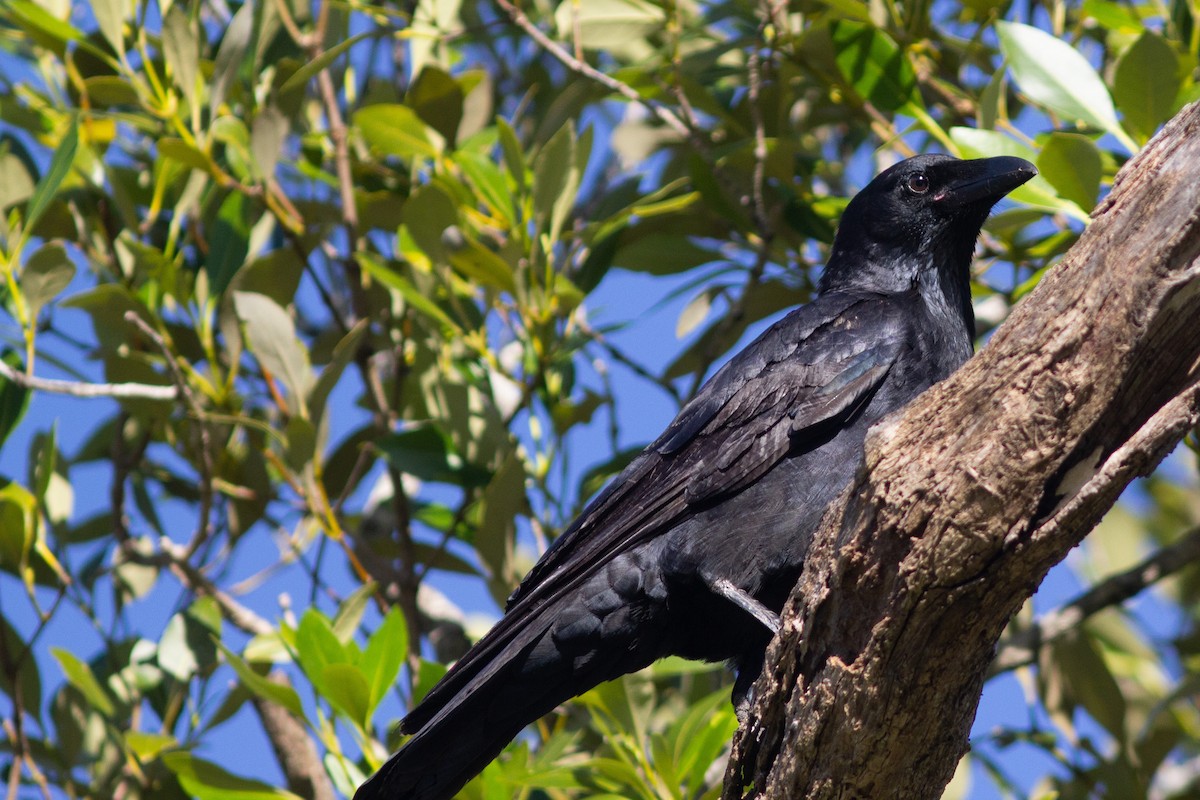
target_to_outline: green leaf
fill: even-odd
[[[370,690],[366,723],[384,696],[394,683],[408,653],[408,632],[405,618],[398,607],[392,607],[369,639],[361,661],[361,667]]]
[[[1113,78],[1113,97],[1127,124],[1145,141],[1172,115],[1181,83],[1179,72],[1179,58],[1173,46],[1153,31],[1145,30],[1117,61]]]
[[[319,424],[324,415],[328,398],[337,384],[348,365],[353,362],[358,353],[369,326],[369,320],[360,320],[334,347],[332,358],[324,367],[316,380],[308,400],[309,411],[314,424]]]
[[[219,639],[214,642],[237,674],[243,685],[255,695],[283,707],[300,719],[306,718],[299,696],[291,686],[275,683],[257,672],[242,658],[230,650]]]
[[[256,115],[251,128],[250,146],[256,178],[264,181],[272,177],[286,142],[290,127],[290,121],[275,107],[265,107]]]
[[[324,671],[328,665],[349,663],[349,658],[345,647],[338,641],[327,618],[311,607],[303,616],[297,629],[295,643],[298,659],[303,670],[319,691],[325,692]]]
[[[75,688],[79,690],[92,706],[103,714],[111,717],[115,711],[113,704],[107,692],[101,685],[88,665],[73,654],[62,648],[52,647],[51,652],[58,661],[66,678]]]
[[[15,698],[18,687],[20,692],[20,705],[40,721],[42,709],[42,689],[38,664],[31,649],[27,650],[25,640],[0,611],[0,637],[3,641],[3,650],[10,662],[9,666],[16,668],[15,679],[8,669],[0,670],[0,689],[11,698]],[[18,664],[17,658],[22,658]]]
[[[157,660],[160,667],[179,681],[186,682],[199,671],[199,661],[191,646],[189,639],[187,621],[182,613],[176,613],[168,622],[159,643]]]
[[[124,735],[126,745],[143,764],[154,759],[164,751],[177,746],[177,739],[173,736],[141,731],[127,731]]]
[[[641,0],[589,0],[581,3],[567,2],[559,4],[554,16],[559,37],[566,40],[574,40],[574,44],[585,49],[628,55],[631,47],[635,53],[649,47],[646,41],[648,35],[661,29],[667,19],[663,7]]]
[[[241,192],[232,191],[222,203],[212,225],[209,238],[210,246],[209,256],[204,262],[204,269],[208,276],[212,293],[216,295],[223,293],[234,276],[244,264],[249,250],[249,237],[254,203]]]
[[[66,51],[66,45],[70,42],[81,43],[86,39],[81,32],[69,23],[54,16],[41,5],[30,0],[8,0],[7,5],[14,21],[31,36],[33,40],[55,53],[61,59]]]
[[[425,481],[456,483],[465,479],[476,485],[480,478],[478,471],[465,466],[461,458],[455,451],[450,439],[436,426],[427,424],[389,435],[376,442],[376,446],[381,450],[392,465],[404,472]]]
[[[96,19],[98,28],[117,54],[123,55],[125,51],[124,38],[124,29],[125,15],[129,4],[124,0],[92,0],[90,6]]]
[[[466,277],[480,285],[512,293],[516,292],[516,285],[512,267],[504,259],[475,240],[463,240],[455,248],[447,247],[449,261],[452,266]]]
[[[705,320],[710,310],[713,300],[720,290],[716,287],[711,287],[702,291],[690,300],[678,317],[675,333],[677,338],[683,339]]]
[[[78,145],[78,121],[72,117],[69,127],[56,148],[46,172],[38,183],[33,195],[30,199],[25,215],[24,236],[28,236],[56,194],[69,172],[74,161]]]
[[[400,294],[410,308],[430,318],[442,327],[444,333],[451,334],[461,331],[461,327],[456,323],[432,300],[419,290],[402,274],[379,261],[372,253],[358,252],[355,257],[359,264],[369,275]]]
[[[1067,43],[1040,29],[1019,23],[1001,21],[996,24],[1001,48],[1015,80],[1022,92],[1035,102],[1074,123],[1079,122],[1111,133],[1128,146],[1132,144],[1118,123],[1110,95],[1102,80],[1084,56]]]
[[[22,270],[19,283],[22,296],[28,309],[30,318],[35,320],[42,307],[55,297],[69,285],[75,274],[75,267],[62,246],[55,243],[46,243],[30,256]]]
[[[337,58],[359,42],[375,34],[373,31],[365,31],[335,44],[323,52],[318,58],[307,62],[291,75],[288,79],[278,90],[281,95],[301,87],[323,70],[333,63]]]
[[[198,800],[302,800],[299,796],[291,792],[273,787],[267,784],[235,775],[210,762],[198,758],[187,752],[178,751],[164,754],[161,760],[175,775],[183,789]]]
[[[371,691],[366,677],[358,666],[347,663],[336,663],[324,665],[320,685],[324,696],[350,719],[366,730],[369,726],[369,719],[371,707],[370,696]]]
[[[435,129],[452,148],[456,140],[458,129],[463,117],[464,94],[458,82],[446,72],[435,64],[426,64],[410,88],[407,95],[408,105],[429,125]]]
[[[667,275],[681,272],[715,261],[720,255],[701,246],[688,237],[663,233],[655,233],[638,237],[618,248],[612,260],[614,265],[628,270],[656,275]]]
[[[403,224],[419,250],[430,260],[437,263],[448,263],[447,249],[443,243],[443,236],[447,229],[458,224],[458,210],[454,200],[442,187],[435,183],[427,183],[412,193],[404,205],[402,213]]]
[[[306,349],[297,337],[291,316],[270,298],[261,294],[246,292],[234,292],[234,304],[238,318],[244,323],[247,346],[264,368],[283,382],[292,398],[298,405],[300,415],[307,417],[306,399],[314,381]]]
[[[241,6],[224,29],[214,62],[210,82],[210,109],[214,119],[220,116],[220,108],[230,87],[236,79],[249,48],[253,32],[256,4],[248,3]]]
[[[378,587],[374,582],[369,582],[360,586],[340,604],[331,625],[334,635],[343,645],[353,640],[356,631],[361,623],[362,617],[374,593]]]
[[[526,173],[527,167],[524,152],[514,130],[508,122],[502,118],[497,118],[497,129],[505,164],[519,190],[524,190],[526,183]]]
[[[566,125],[559,129],[539,151],[534,161],[533,206],[535,215],[539,222],[539,228],[550,236],[551,241],[556,241],[562,217],[558,209],[565,196],[569,202],[574,202],[574,193],[578,186],[578,173],[574,170],[576,137],[573,121],[569,121]]]
[[[0,447],[20,422],[28,407],[31,395],[29,390],[0,374]],[[8,350],[0,354],[0,359],[15,372],[23,372],[24,365],[20,357],[15,351]]]
[[[214,165],[210,157],[202,151],[176,138],[165,137],[157,141],[158,154],[161,158],[174,160],[184,165],[203,172],[210,173],[214,171]]]
[[[494,214],[499,217],[507,224],[513,224],[514,216],[513,197],[503,173],[490,158],[482,154],[471,152],[460,152],[454,156],[455,161]]]
[[[200,56],[199,39],[190,21],[187,13],[178,5],[173,5],[165,16],[162,29],[163,45],[163,54],[175,83],[183,93],[189,105],[194,107],[196,103],[197,83]]]
[[[516,517],[528,507],[525,486],[526,474],[523,460],[514,452],[510,452],[501,466],[484,490],[480,503],[481,507],[479,528],[474,543],[477,551],[490,576],[489,588],[499,602],[508,595],[512,581],[519,577],[519,573],[514,575],[513,562],[515,553]]]
[[[846,82],[853,86],[857,93],[877,108],[889,112],[895,112],[907,105],[922,106],[914,72],[906,53],[883,31],[873,26],[844,20],[837,20],[829,27],[836,53],[836,62]]]
[[[1038,170],[1057,191],[1060,196],[1077,204],[1081,209],[1092,209],[1098,197],[1103,168],[1101,155],[1093,140],[1078,134],[1055,132],[1049,137],[1037,159]]]
[[[410,159],[415,156],[436,157],[441,149],[434,144],[428,127],[411,107],[398,104],[377,104],[360,109],[353,115],[353,121],[369,145],[386,155],[392,155]]]

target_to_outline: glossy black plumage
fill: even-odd
[[[434,800],[451,797],[526,725],[570,697],[669,654],[708,660],[729,659],[738,669],[735,700],[757,676],[771,631],[748,612],[748,603],[778,614],[801,569],[810,538],[821,517],[860,465],[866,429],[957,368],[972,352],[973,327],[968,272],[976,237],[993,203],[1037,173],[1030,163],[1012,157],[969,161],[934,155],[909,159],[883,172],[847,205],[815,301],[788,314],[719,370],[660,436],[603,491],[546,553],[510,598],[506,615],[450,671],[401,724],[414,737],[356,793],[356,800]]]

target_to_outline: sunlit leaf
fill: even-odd
[[[68,174],[74,161],[78,145],[78,126],[76,121],[72,120],[65,134],[56,147],[48,168],[38,183],[29,203],[26,213],[24,230],[27,235],[33,228],[57,193]]]
[[[411,107],[398,104],[379,104],[366,107],[355,112],[353,119],[366,142],[383,154],[411,158],[415,156],[436,157],[440,150],[434,143],[428,127]]]
[[[185,790],[197,800],[302,800],[299,796],[291,792],[273,787],[264,783],[235,775],[212,763],[198,758],[187,752],[177,751],[162,755],[161,760],[176,777]]]
[[[391,689],[408,654],[408,632],[405,620],[398,607],[393,607],[385,616],[369,640],[360,663],[370,691],[367,712],[367,720],[387,692]]]
[[[51,653],[58,661],[68,681],[81,692],[91,705],[105,715],[111,716],[115,711],[110,695],[99,683],[89,665],[70,652],[60,647],[51,647]]]
[[[274,682],[257,672],[242,658],[228,649],[224,643],[217,641],[217,646],[238,675],[242,683],[254,694],[264,699],[282,706],[300,719],[304,718],[304,710],[298,695],[292,687]]]
[[[1002,50],[1018,87],[1031,99],[1072,122],[1079,122],[1111,133],[1124,142],[1128,140],[1117,120],[1111,96],[1099,75],[1083,55],[1066,42],[1040,29],[1019,23],[997,22],[997,32]]]

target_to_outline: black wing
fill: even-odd
[[[452,711],[457,691],[476,679],[481,683],[502,666],[499,651],[523,648],[540,638],[553,620],[539,612],[623,551],[670,528],[697,506],[713,503],[750,485],[789,454],[805,450],[824,426],[841,422],[854,413],[880,384],[906,342],[904,317],[885,298],[830,294],[789,314],[726,364],[683,409],[662,435],[618,475],[544,555],[509,599],[507,613],[405,720],[404,730],[416,731],[431,718]]]

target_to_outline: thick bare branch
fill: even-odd
[[[865,468],[821,527],[756,691],[758,699],[736,742],[724,796],[737,797],[752,782],[752,795],[783,798],[938,798],[965,749],[982,686],[1003,628],[1047,573],[1096,523],[1132,478],[1150,471],[1196,422],[1200,349],[1194,325],[1200,313],[1200,105],[1185,108],[1119,175],[1088,230],[974,360],[901,413],[871,430]]]

